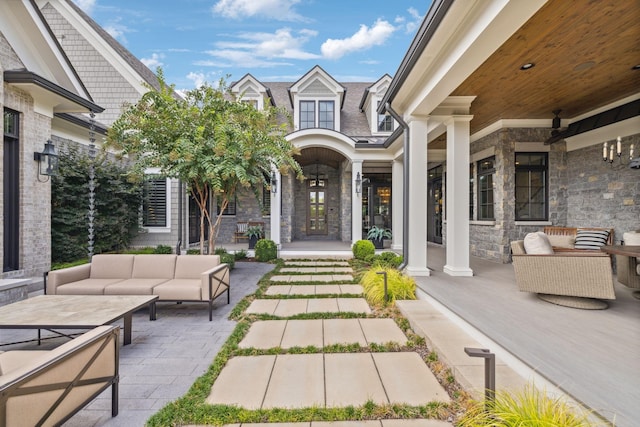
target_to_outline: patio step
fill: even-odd
[[[333,313],[346,312],[370,314],[371,310],[365,299],[361,298],[320,298],[306,299],[301,298],[299,299],[254,299],[244,313],[250,314],[265,314],[274,315],[280,317],[288,317],[305,313]]]
[[[284,283],[293,282],[346,282],[353,281],[353,276],[349,274],[306,274],[304,275],[275,275],[270,278],[270,282],[286,282]]]
[[[349,294],[360,295],[363,293],[363,289],[361,285],[347,284],[332,284],[330,285],[271,285],[264,294],[271,296],[284,295],[324,295]]]
[[[416,352],[396,352],[392,353],[296,354],[233,357],[223,369],[214,384],[206,401],[210,404],[236,405],[249,410],[276,408],[345,407],[350,405],[359,406],[371,401],[377,404],[395,404],[424,405],[429,402],[450,402],[449,396]]]
[[[279,270],[280,273],[304,273],[308,274],[319,273],[353,273],[353,269],[351,267],[339,266],[305,266],[303,267],[284,267]]]
[[[379,344],[396,343],[400,345],[405,345],[408,339],[392,319],[328,319],[306,320],[271,320],[254,322],[246,335],[239,345],[240,348],[253,348],[260,349],[302,347],[313,346],[319,348],[337,344],[358,344],[364,348],[372,343]]]
[[[290,266],[314,267],[338,266],[343,267],[349,267],[349,262],[341,260],[329,261],[299,261],[294,259],[290,259],[285,261],[285,265]]]

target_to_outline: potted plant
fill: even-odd
[[[376,249],[383,249],[383,238],[391,238],[392,234],[390,230],[380,227],[374,225],[370,229],[367,234],[367,239],[372,241]]]
[[[263,234],[263,232],[262,227],[258,225],[253,225],[255,226],[248,226],[246,231],[245,234],[248,238],[249,244],[249,249],[254,249],[255,245],[258,240],[262,238]]]

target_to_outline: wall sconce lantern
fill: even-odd
[[[621,137],[618,136],[615,143],[612,142],[609,146],[607,142],[603,142],[603,152],[602,157],[605,162],[609,162],[611,165],[614,161],[614,156],[617,156],[619,163],[624,164],[623,159],[627,156],[623,156],[622,147]],[[629,148],[629,166],[632,168],[639,168],[638,164],[640,164],[639,158],[634,158],[634,144],[631,144]]]
[[[46,182],[49,178],[48,177],[56,175],[58,167],[58,156],[55,150],[55,148],[51,140],[48,140],[45,144],[44,152],[34,152],[34,160],[38,161],[39,165],[38,176],[38,181],[42,182]],[[47,176],[47,179],[44,181],[40,181],[39,177],[40,175]]]
[[[357,194],[360,194],[362,190],[362,181],[360,172],[358,172],[356,176],[355,183],[355,190]]]
[[[277,193],[277,180],[275,172],[272,171],[270,184],[271,190],[272,193],[275,194]]]

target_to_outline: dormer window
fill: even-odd
[[[392,132],[394,129],[394,122],[393,117],[388,114],[378,114],[378,121],[377,119],[378,127],[378,132]],[[380,105],[380,101],[378,101],[378,108]]]
[[[305,100],[300,102],[300,108],[299,125],[300,129],[314,128],[335,129],[335,101],[325,101]]]

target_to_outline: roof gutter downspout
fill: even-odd
[[[408,262],[409,218],[409,202],[408,197],[409,181],[409,145],[410,139],[409,128],[407,124],[392,108],[390,102],[386,102],[385,109],[400,125],[403,129],[404,138],[403,147],[403,235],[402,247],[403,255],[403,262],[398,266],[398,270],[402,270],[407,266]]]

